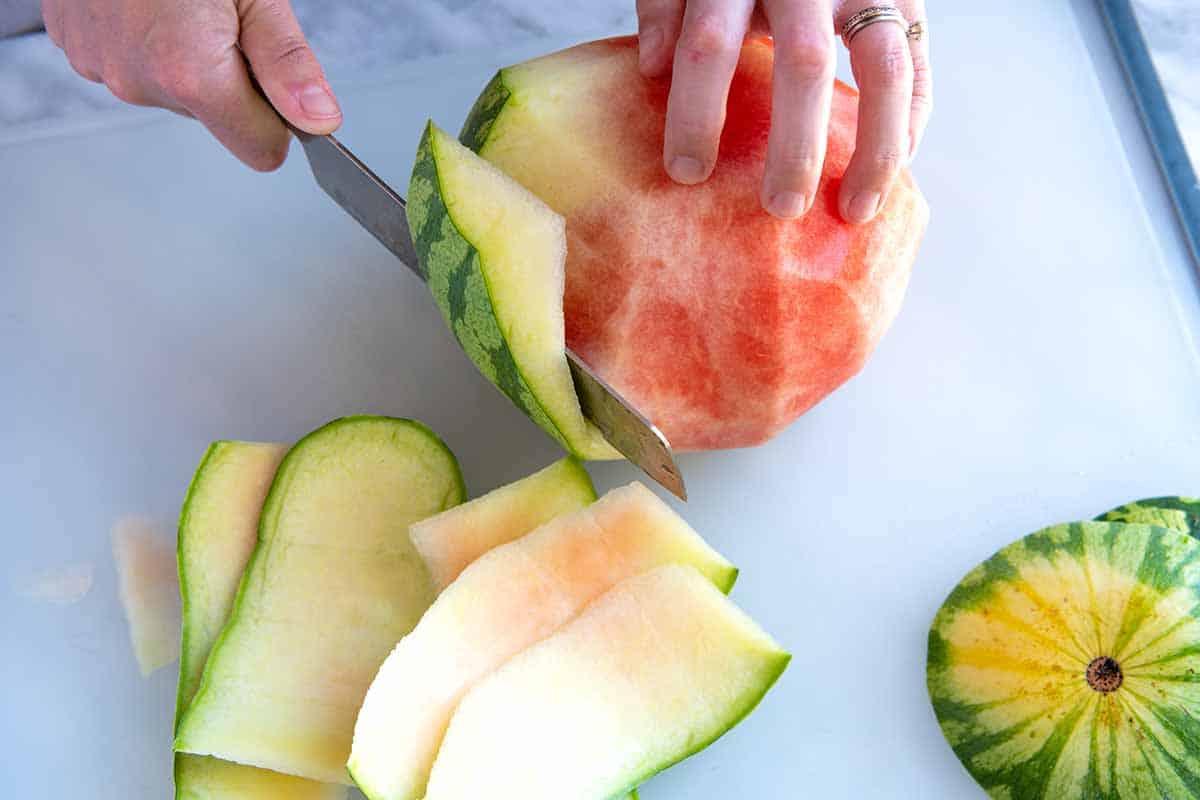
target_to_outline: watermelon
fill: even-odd
[[[357,720],[349,768],[357,784],[371,800],[420,800],[447,723],[461,697],[473,684],[530,645],[546,637],[620,580],[671,562],[692,565],[723,591],[731,589],[737,571],[662,501],[640,483],[633,483],[578,511],[558,517],[525,537],[493,549],[471,565],[440,595],[415,629],[396,646],[372,683]],[[638,784],[619,787],[625,793]]]
[[[1200,715],[1200,618],[1200,543],[1179,531],[1150,525],[1113,522],[1082,522],[1049,527],[1007,546],[969,573],[952,592],[935,617],[928,639],[927,684],[935,712],[945,737],[965,767],[991,797],[1006,800],[1154,800],[1200,797]]]
[[[259,514],[264,499],[287,446],[279,444],[221,441],[209,446],[193,478],[181,511],[178,538],[178,567],[183,604],[183,626],[176,717],[177,722],[193,698],[210,651],[230,614],[243,571],[256,543]],[[176,800],[336,800],[345,796],[345,788],[206,757],[176,753],[174,771]]]
[[[462,142],[509,175],[565,218],[566,248],[564,318],[566,342],[598,373],[657,424],[676,449],[690,450],[747,446],[764,442],[860,370],[898,312],[929,212],[911,175],[904,170],[875,220],[857,227],[840,220],[837,190],[855,144],[857,93],[839,82],[835,91],[824,172],[813,209],[800,219],[782,220],[766,214],[758,204],[770,118],[773,48],[768,39],[746,43],[732,83],[716,169],[699,187],[674,184],[661,165],[669,80],[642,77],[633,36],[589,43],[501,70],[480,95],[460,135]],[[493,296],[491,309],[467,292],[451,317],[478,327],[481,319],[504,315],[505,298]],[[443,231],[445,209],[421,198],[421,232]],[[467,248],[446,246],[444,253],[422,252],[428,270],[470,256]],[[496,234],[524,242],[526,231],[496,217]],[[431,181],[429,160],[421,155],[414,173],[422,188]],[[533,299],[514,298],[548,324],[552,315]],[[491,183],[479,182],[479,195],[493,191]],[[486,374],[490,362],[472,356]]]
[[[1165,496],[1139,500],[1120,506],[1098,517],[1099,520],[1142,523],[1156,525],[1180,531],[1196,537],[1200,537],[1200,499],[1174,496]]]
[[[620,795],[647,778],[708,745],[750,713],[786,668],[790,656],[713,585],[710,580],[691,567],[673,563],[621,582],[551,636],[513,658],[466,693],[451,720],[431,774],[425,800],[606,800]]]
[[[283,459],[262,507],[256,544],[245,571],[229,619],[207,660],[197,692],[178,723],[175,751],[218,758],[329,783],[350,783],[345,770],[355,718],[373,677],[395,643],[414,626],[435,595],[427,572],[407,535],[409,524],[462,502],[464,490],[457,460],[436,435],[415,421],[380,417],[350,417],[329,423],[298,442]]]
[[[581,509],[596,500],[595,490],[587,472],[576,459],[568,457],[516,482],[501,487],[461,505],[414,524],[409,531],[414,547],[428,567],[436,589],[440,592],[456,578],[466,566],[495,547],[517,539],[558,516]]]
[[[135,657],[142,676],[146,677],[174,661],[180,652],[181,620],[179,587],[174,549],[169,539],[151,519],[138,516],[129,516],[118,520],[111,532],[114,561],[118,577],[119,595],[125,614]]]

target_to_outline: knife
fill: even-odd
[[[312,172],[318,184],[347,212],[423,281],[405,212],[405,200],[333,136],[309,134],[287,124],[303,147]],[[582,412],[599,430],[612,446],[651,478],[681,499],[687,501],[686,487],[668,441],[658,428],[588,367],[569,347],[566,356]]]

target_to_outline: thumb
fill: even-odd
[[[241,0],[238,4],[240,19],[240,45],[258,82],[276,110],[296,127],[313,134],[329,134],[340,126],[342,119],[340,108],[326,80],[322,69],[307,42],[288,0]]]

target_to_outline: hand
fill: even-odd
[[[811,208],[824,163],[839,31],[847,19],[864,8],[894,3],[861,0],[638,0],[640,67],[648,77],[672,73],[664,146],[664,163],[673,180],[690,185],[706,180],[714,168],[724,121],[726,99],[744,37],[772,33],[775,44],[772,121],[761,198],[764,209],[778,217],[796,217]],[[861,30],[853,40],[849,57],[861,95],[855,151],[843,179],[839,199],[840,213],[847,222],[862,223],[874,218],[899,171],[911,161],[932,110],[932,86],[926,37],[910,43],[902,27],[892,22],[879,22]],[[895,4],[909,21],[925,20],[923,0],[898,0]]]
[[[298,128],[316,134],[327,134],[339,128],[342,114],[287,0],[43,0],[43,21],[52,40],[65,51],[76,72],[90,80],[103,83],[120,99],[137,105],[160,106],[198,119],[230,151],[249,166],[259,170],[272,170],[283,164],[291,136],[274,111],[252,85],[247,63],[275,108]]]

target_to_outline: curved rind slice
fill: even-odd
[[[752,711],[787,666],[790,656],[704,577],[689,566],[667,565],[619,583],[551,636],[519,654],[472,688],[455,711],[432,771],[425,800],[560,800],[608,800],[709,745]]]
[[[692,565],[724,593],[730,590],[737,570],[713,549],[665,503],[640,483],[632,483],[573,513],[561,516],[522,538],[492,550],[470,565],[438,598],[414,630],[397,645],[372,684],[358,717],[349,769],[360,788],[371,800],[415,800],[421,797],[445,728],[461,697],[473,684],[521,651],[550,634],[623,579],[672,562]]]
[[[284,444],[231,441],[218,441],[210,445],[196,470],[181,509],[177,542],[177,556],[183,615],[183,628],[176,715],[177,719],[198,689],[205,662],[232,610],[243,572],[256,544],[259,515],[277,469],[288,449]]]
[[[928,639],[927,683],[935,714],[948,741],[970,774],[996,800],[1152,800],[1200,797],[1200,718],[1192,711],[1200,706],[1200,543],[1179,532],[1155,526],[1109,522],[1080,522],[1043,529],[1004,548],[969,573],[951,593],[935,617]]]
[[[368,686],[390,649],[414,625],[435,595],[426,570],[406,534],[410,524],[463,501],[462,477],[453,455],[431,430],[415,421],[382,417],[350,417],[332,422],[302,439],[284,456],[261,512],[256,548],[246,569],[231,616],[207,662],[197,694],[179,722],[175,750],[206,755],[330,783],[349,783],[344,767],[350,749],[354,720]]]
[[[407,216],[424,278],[450,329],[474,365],[519,408],[570,452],[588,460],[620,457],[582,415],[565,355],[563,296],[566,245],[562,219],[521,186],[429,122],[420,142],[409,186]]]
[[[1165,496],[1139,500],[1121,506],[1109,511],[1097,518],[1099,520],[1157,525],[1186,533],[1196,538],[1200,538],[1200,499],[1176,496]]]
[[[465,567],[490,550],[517,539],[558,516],[581,509],[596,500],[595,489],[587,472],[575,457],[567,457],[533,474],[413,525],[409,532],[415,548],[429,569],[435,588],[440,592],[456,578]]]
[[[194,475],[181,510],[177,546],[179,579],[183,605],[182,643],[176,714],[177,722],[197,690],[208,655],[231,612],[243,571],[256,543],[259,514],[277,468],[287,449],[286,445],[221,440],[210,445]],[[176,800],[336,800],[345,796],[345,788],[202,756],[175,753],[174,776]]]
[[[764,212],[759,202],[770,122],[774,50],[766,39],[747,42],[730,86],[719,155],[710,178],[698,185],[682,186],[669,179],[661,163],[670,77],[647,78],[640,74],[635,36],[591,42],[504,69],[485,88],[462,129],[461,141],[518,181],[566,219],[567,258],[564,308],[567,344],[605,380],[660,427],[676,450],[742,447],[767,440],[857,372],[898,314],[929,211],[910,173],[903,169],[877,217],[865,225],[850,225],[839,217],[837,192],[855,145],[858,93],[839,82],[833,92],[827,152],[814,206],[800,218],[782,221]]]

